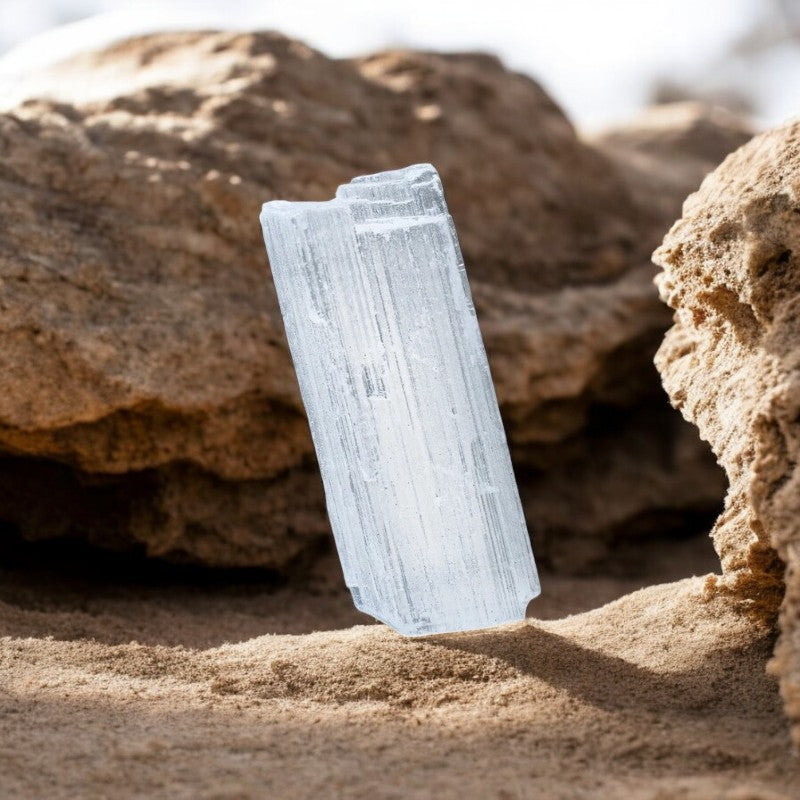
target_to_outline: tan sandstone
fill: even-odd
[[[728,158],[686,202],[682,219],[675,225],[654,257],[665,269],[658,279],[662,297],[676,310],[675,323],[658,353],[657,364],[673,402],[711,444],[728,476],[730,486],[723,511],[712,534],[725,573],[717,588],[734,593],[752,614],[769,618],[776,610],[785,587],[780,613],[780,637],[772,667],[780,679],[787,710],[795,726],[795,743],[800,744],[800,473],[796,467],[800,453],[800,198],[800,124],[794,123],[760,136]]]
[[[88,54],[31,79],[39,99],[0,115],[0,442],[3,485],[0,520],[29,539],[76,535],[111,548],[142,547],[152,556],[214,565],[289,568],[327,535],[321,488],[256,221],[261,202],[274,198],[323,199],[353,175],[425,160],[439,167],[460,234],[531,528],[540,555],[565,569],[607,560],[609,547],[622,536],[697,526],[722,497],[723,481],[706,447],[665,403],[650,359],[670,319],[652,289],[648,255],[669,223],[664,191],[646,192],[625,164],[580,141],[565,117],[538,85],[486,56],[391,52],[355,60],[334,60],[277,34],[186,33],[141,37]],[[669,189],[672,206],[701,180],[697,165]],[[723,156],[731,143],[712,138],[710,161]],[[681,144],[665,160],[683,159]]]

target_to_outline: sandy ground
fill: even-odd
[[[650,548],[640,574],[578,579],[543,575],[544,596],[529,609],[539,618],[488,632],[407,640],[355,613],[338,577],[335,559],[326,554],[295,584],[273,585],[262,575],[206,575],[119,565],[119,561],[41,558],[41,552],[4,559],[0,584],[0,793],[3,798],[316,798],[320,797],[555,798],[607,797],[766,800],[800,797],[800,762],[792,755],[775,683],[764,671],[773,645],[770,632],[757,628],[727,599],[707,596],[704,577],[653,586],[614,600],[639,585],[709,568],[714,558],[705,540]]]

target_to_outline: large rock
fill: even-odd
[[[29,539],[74,534],[111,547],[144,546],[151,555],[214,565],[256,565],[284,569],[327,534],[321,489],[256,218],[262,202],[271,198],[324,199],[354,175],[426,160],[437,164],[461,238],[531,526],[540,555],[573,568],[604,558],[614,537],[685,525],[715,506],[723,488],[709,453],[664,401],[650,357],[670,319],[654,293],[648,255],[666,227],[627,175],[603,153],[581,142],[561,112],[537,85],[486,56],[386,53],[359,60],[332,60],[280,35],[193,33],[141,37],[77,59],[35,79],[40,98],[0,116],[0,348],[0,443],[5,490],[0,498],[0,519]]]
[[[657,362],[674,405],[699,427],[702,437],[710,442],[731,483],[723,511],[712,533],[725,572],[715,588],[736,593],[751,613],[770,618],[781,601],[784,578],[785,591],[780,613],[781,636],[773,663],[795,731],[796,744],[800,745],[800,450],[800,122],[760,136],[728,158],[685,204],[683,218],[674,226],[655,256],[664,269],[658,280],[663,298],[676,310],[675,322],[659,352]]]

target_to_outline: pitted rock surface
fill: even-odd
[[[800,744],[800,473],[797,466],[800,455],[800,122],[761,135],[729,157],[685,204],[683,218],[674,226],[655,256],[664,269],[658,280],[663,299],[676,310],[675,322],[659,352],[657,362],[672,401],[710,442],[731,483],[723,511],[712,534],[725,573],[716,588],[737,593],[751,612],[769,618],[780,604],[780,638],[773,663],[794,728],[796,743]]]

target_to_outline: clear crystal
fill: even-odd
[[[287,334],[323,478],[329,515],[344,573],[356,606],[402,633],[416,635],[478,629],[524,618],[527,603],[541,591],[487,360],[456,234],[437,171],[428,164],[356,178],[338,189],[335,199],[325,202],[266,202],[261,220]]]

